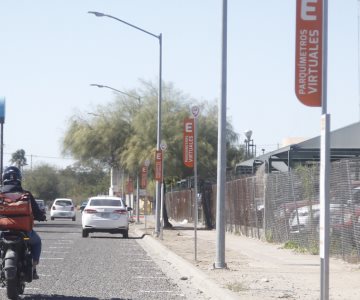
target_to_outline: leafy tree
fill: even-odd
[[[77,204],[91,196],[102,194],[107,194],[110,180],[107,171],[103,169],[100,165],[83,166],[79,164],[75,164],[72,166],[62,170],[59,170],[49,165],[45,164],[37,167],[32,170],[27,170],[23,172],[23,184],[24,188],[31,191],[35,197],[43,199],[48,202],[52,202],[56,197],[65,197],[72,198]]]
[[[23,184],[24,188],[29,190],[33,193],[35,197],[42,199],[46,201],[51,201],[60,195],[58,187],[59,179],[57,174],[57,170],[49,165],[45,164],[32,170],[28,170],[23,172]]]
[[[83,166],[80,164],[76,164],[73,166],[59,171],[59,189],[64,196],[73,198],[78,204],[84,200],[91,196],[108,193],[110,179],[107,170],[105,170],[99,165],[92,164],[91,166]]]
[[[97,163],[103,164],[105,168],[118,167],[136,175],[146,158],[153,162],[157,143],[157,85],[143,81],[138,93],[134,91],[128,91],[132,95],[141,94],[141,105],[131,97],[120,95],[110,104],[103,107],[99,107],[92,117],[73,116],[63,139],[63,154],[69,154],[79,160],[82,164]],[[201,112],[198,121],[198,172],[200,177],[207,178],[215,178],[217,165],[217,136],[218,126],[217,117],[218,111],[216,105],[206,102],[199,103],[175,88],[171,83],[163,85],[162,118],[162,139],[167,143],[167,149],[164,155],[164,173],[166,179],[172,181],[187,177],[192,175],[192,169],[186,168],[183,163],[182,153],[183,133],[183,121],[185,117],[190,117],[190,106],[198,103]],[[237,145],[237,136],[229,122],[227,126],[227,142],[228,154],[228,166],[231,167],[242,155],[242,151]],[[154,172],[154,165],[152,162],[149,171],[150,179]]]
[[[12,156],[10,160],[10,163],[15,165],[16,166],[20,169],[27,165],[27,160],[25,156],[25,150],[21,149],[18,150],[12,154]]]

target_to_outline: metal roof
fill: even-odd
[[[266,153],[255,158],[243,162],[237,165],[247,166],[251,165],[255,166],[263,163],[267,164],[268,172],[277,171],[287,171],[291,167],[293,162],[299,162],[303,163],[316,162],[320,161],[320,136],[318,136],[299,143],[289,145],[268,153]],[[330,158],[332,161],[346,158],[360,157],[360,122],[358,122],[330,132]]]

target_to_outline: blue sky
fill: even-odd
[[[222,0],[31,0],[0,0],[0,96],[6,97],[6,117],[4,131],[4,164],[8,165],[9,155],[19,149],[26,150],[28,161],[34,165],[45,162],[62,167],[73,162],[67,159],[61,159],[60,144],[69,118],[76,113],[92,112],[99,105],[109,103],[115,96],[110,90],[89,87],[91,83],[104,84],[123,91],[140,88],[140,79],[157,82],[159,48],[157,39],[109,18],[98,18],[86,12],[97,11],[112,15],[156,34],[163,33],[163,81],[172,83],[190,97],[200,100],[216,101],[220,97],[221,63],[221,34]],[[295,22],[295,0],[228,0],[228,59],[227,114],[241,140],[245,140],[244,131],[251,129],[258,152],[274,150],[287,137],[311,137],[319,135],[321,108],[306,107],[297,100],[294,92]],[[329,0],[328,97],[328,111],[331,115],[331,128],[336,129],[358,121],[359,117],[358,16],[358,0]]]

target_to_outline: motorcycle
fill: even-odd
[[[8,299],[17,300],[19,295],[24,294],[25,282],[30,283],[33,278],[33,265],[31,252],[30,239],[25,231],[11,230],[0,231],[0,281],[3,287],[6,287],[7,295]]]

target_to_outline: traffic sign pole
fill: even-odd
[[[200,111],[198,106],[194,106],[193,108],[192,106],[192,112],[194,120],[194,126],[193,130],[194,140],[194,260],[197,261],[197,235],[198,213],[198,189],[197,160],[197,119]]]

